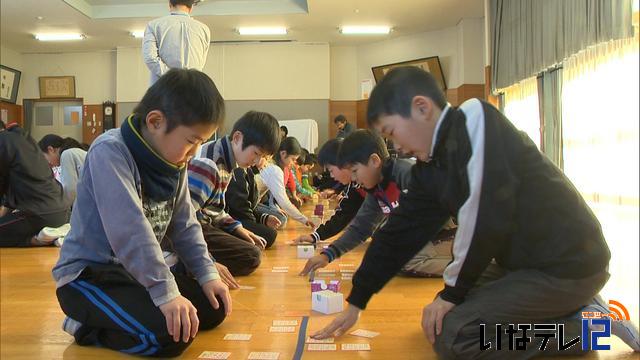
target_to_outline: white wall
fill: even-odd
[[[76,97],[83,98],[85,104],[100,104],[105,101],[109,100],[113,101],[116,97],[116,57],[113,51],[103,52],[68,53],[54,54],[23,54],[23,98],[39,98],[39,76],[75,76]]]
[[[331,100],[346,100],[350,101],[360,99],[360,89],[358,75],[358,55],[356,46],[333,46],[330,48],[331,62],[331,92],[330,96]]]
[[[439,56],[448,88],[457,87],[462,84],[458,71],[457,27],[449,27],[441,30],[410,35],[370,44],[358,46],[357,50],[358,62],[358,83],[365,79],[373,79],[372,67],[377,66],[432,56]]]
[[[448,88],[456,88],[463,84],[484,84],[485,40],[485,27],[484,18],[474,18],[472,19],[463,19],[455,26],[436,31],[420,33],[353,47],[344,46],[331,48],[331,100],[357,100],[361,98],[360,89],[361,80],[369,79],[373,80],[372,67],[433,56],[439,56],[445,79]],[[355,72],[353,65],[355,55]]]
[[[203,71],[211,77],[226,100],[271,100],[330,99],[330,62],[329,47],[327,43],[317,44],[295,43],[297,44],[229,44],[212,46],[208,54],[207,62]],[[137,102],[144,95],[149,83],[149,73],[143,61],[140,48],[117,48],[117,102]]]
[[[3,46],[0,46],[0,64],[18,70],[22,72],[20,83],[18,89],[18,94],[17,103],[20,104],[23,98],[22,94],[24,93],[23,87],[24,81],[24,73],[23,58],[21,54],[11,49],[7,48]]]

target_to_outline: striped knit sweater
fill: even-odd
[[[225,193],[231,178],[231,174],[218,168],[215,162],[207,158],[192,159],[188,167],[188,183],[192,202],[201,223],[208,223],[230,233],[234,231],[241,226],[240,222],[236,220],[224,211],[225,205]]]

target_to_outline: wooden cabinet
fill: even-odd
[[[13,104],[5,102],[0,102],[0,118],[5,124],[16,122],[22,127],[24,126],[22,106],[21,105]]]
[[[84,105],[83,108],[82,136],[82,142],[89,144],[91,144],[99,135],[103,133],[103,107],[100,103],[100,105]]]

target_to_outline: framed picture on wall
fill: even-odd
[[[376,84],[385,76],[387,72],[396,67],[403,66],[416,66],[433,75],[444,92],[447,88],[441,65],[440,61],[438,56],[434,56],[430,57],[419,59],[396,63],[373,67],[372,70]]]
[[[40,98],[76,98],[75,87],[75,76],[56,76],[54,77],[39,77],[39,82]]]
[[[0,100],[15,104],[17,100],[18,88],[20,83],[21,73],[20,71],[0,64]]]

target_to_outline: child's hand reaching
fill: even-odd
[[[313,244],[313,239],[311,235],[302,235],[297,238],[294,239],[290,244],[293,246],[305,244]]]
[[[319,254],[314,256],[308,260],[303,269],[300,273],[299,275],[305,276],[306,275],[313,271],[317,270],[317,269],[326,267],[329,263],[329,260],[327,256],[323,254]]]
[[[181,337],[180,330],[182,327],[182,338],[183,342],[187,343],[190,337],[195,339],[199,326],[199,321],[196,309],[190,301],[183,296],[179,295],[179,296],[168,302],[159,306],[159,308],[165,317],[168,332],[173,338],[174,342],[179,342]]]
[[[274,229],[275,229],[279,228],[282,224],[280,220],[276,217],[272,215],[269,215],[267,218],[266,225],[271,228]]]

